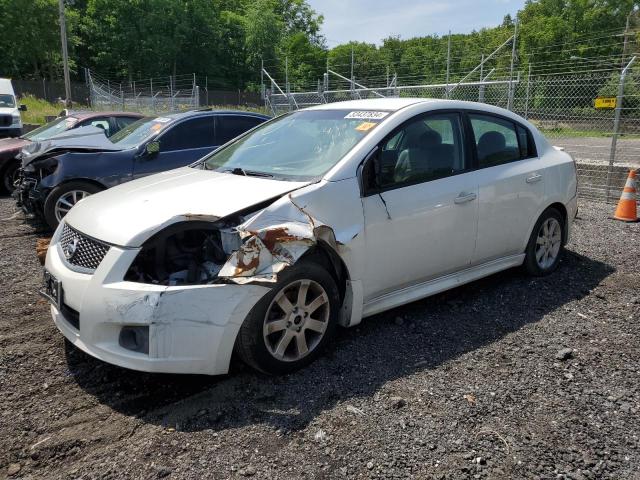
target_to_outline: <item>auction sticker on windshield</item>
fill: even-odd
[[[353,119],[374,120],[380,120],[387,116],[390,112],[378,111],[353,111],[349,113],[343,118],[348,119]]]
[[[378,123],[370,122],[361,122],[355,129],[358,131],[367,131],[376,126],[377,124]]]

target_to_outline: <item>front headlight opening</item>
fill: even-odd
[[[172,227],[165,232],[157,235],[145,243],[125,276],[125,280],[143,283],[160,284],[169,286],[202,284],[211,283],[216,280],[218,273],[231,253],[229,245],[234,246],[234,242],[227,241],[227,237],[233,236],[233,229],[216,227],[214,224],[206,227],[192,226]]]

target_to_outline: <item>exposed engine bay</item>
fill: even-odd
[[[224,280],[216,277],[231,254],[240,248],[242,242],[235,226],[243,222],[243,216],[236,217],[213,223],[200,221],[181,222],[157,234],[146,242],[125,276],[125,280],[130,281],[171,286],[216,283]]]

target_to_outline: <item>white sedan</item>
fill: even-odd
[[[551,146],[535,126],[509,111],[482,104],[446,100],[385,98],[328,104],[289,113],[249,131],[193,165],[133,181],[86,198],[73,208],[56,230],[46,259],[43,292],[50,300],[54,322],[65,337],[82,351],[112,364],[143,371],[212,374],[226,374],[234,350],[246,363],[266,373],[285,373],[306,365],[319,355],[338,325],[352,327],[366,317],[518,265],[533,275],[545,275],[556,269],[576,212],[576,168],[571,156]]]

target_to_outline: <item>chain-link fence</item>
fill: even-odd
[[[638,77],[632,70],[634,59],[627,61],[629,68],[623,76],[620,70],[585,72],[573,74],[533,76],[517,86],[513,110],[535,124],[554,144],[563,148],[575,158],[578,164],[580,196],[617,202],[630,168],[640,168],[640,107],[637,94],[633,93]]]
[[[87,69],[87,83],[89,87],[91,108],[101,110],[125,110],[152,113],[156,113],[197,108],[200,104],[200,92],[195,80],[195,75],[185,75],[151,78],[143,80],[124,82],[115,82]]]
[[[597,59],[573,57],[563,62],[528,63],[519,71],[514,67],[515,53],[508,53],[511,57],[511,64],[502,57],[502,67],[497,61],[494,69],[484,62],[470,72],[464,72],[438,83],[415,84],[415,78],[407,78],[407,84],[397,77],[378,88],[381,76],[361,79],[340,75],[327,68],[327,72],[314,90],[292,90],[287,82],[282,89],[266,70],[262,73],[271,84],[264,84],[263,93],[266,108],[276,115],[299,108],[345,100],[384,97],[444,98],[480,102],[506,108],[524,117],[537,126],[555,146],[561,147],[575,158],[578,165],[580,196],[613,202],[618,200],[630,168],[640,168],[640,66],[634,71],[635,57],[631,55],[614,55]],[[332,77],[334,86],[327,80]]]

